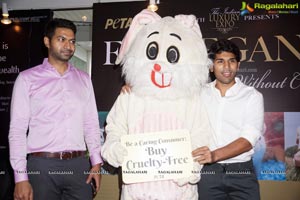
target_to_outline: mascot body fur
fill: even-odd
[[[192,149],[208,144],[210,128],[205,109],[199,99],[201,86],[207,82],[209,61],[207,57],[207,52],[195,15],[178,15],[174,18],[170,17],[162,18],[155,13],[144,9],[142,12],[135,16],[127,33],[123,40],[117,61],[123,63],[123,71],[126,81],[132,88],[130,94],[120,94],[108,115],[106,129],[107,137],[102,149],[102,157],[113,166],[118,167],[122,165],[126,150],[120,143],[121,136],[127,134],[137,134],[184,129],[188,129],[190,133],[192,142]],[[171,200],[197,200],[198,196],[196,183],[200,180],[200,173],[196,173],[192,176],[182,179],[129,184],[123,184],[121,199],[129,200],[133,199],[152,200],[156,199]],[[194,169],[199,172],[202,166],[195,162]]]

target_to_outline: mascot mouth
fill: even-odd
[[[161,68],[162,67],[158,64],[156,64],[155,63],[154,68],[151,73],[151,80],[154,85],[160,88],[165,88],[170,86],[171,85],[172,75],[169,73],[162,73],[160,72]]]

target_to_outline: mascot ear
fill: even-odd
[[[192,29],[200,38],[202,38],[202,34],[200,28],[200,27],[195,16],[193,15],[176,15],[175,18],[177,20],[187,27]]]
[[[161,18],[157,13],[144,9],[134,17],[132,21],[129,29],[122,41],[118,56],[115,63],[118,64],[121,62],[124,56],[130,47],[133,41],[138,33],[144,26],[144,25],[152,23],[161,19]]]

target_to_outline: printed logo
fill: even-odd
[[[241,12],[240,11],[241,16],[244,16],[251,13],[255,10],[264,10],[268,13],[266,14],[298,14],[298,3],[291,4],[289,3],[274,3],[270,4],[262,3],[254,3],[252,7],[247,3],[243,1],[242,3]]]
[[[239,21],[240,13],[240,11],[237,11],[228,7],[224,8],[225,9],[218,7],[217,8],[213,8],[212,7],[211,12],[209,15],[209,21],[215,23],[216,30],[224,34],[225,34],[237,27],[235,27],[236,20],[237,21]]]
[[[242,2],[242,6],[240,10],[241,10],[240,14],[242,15],[240,16],[243,16],[247,14],[252,13],[254,10],[254,8],[250,7],[251,6],[247,3],[246,2]]]
[[[258,3],[254,3],[254,9],[258,9],[265,10],[270,14],[298,14],[298,3],[291,4],[289,3],[276,3],[268,4]]]

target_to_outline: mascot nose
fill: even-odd
[[[161,70],[161,66],[159,64],[155,64],[154,66],[154,70],[158,72]]]

